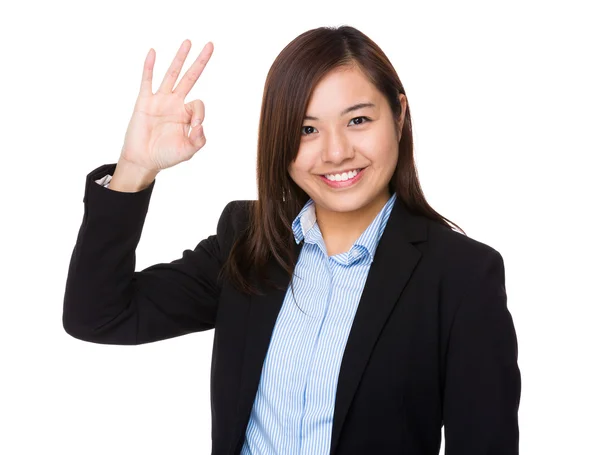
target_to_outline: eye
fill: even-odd
[[[302,133],[300,134],[304,135],[308,135],[311,133],[307,133],[306,134],[305,129],[313,129],[314,131],[314,127],[310,126],[303,126],[302,129]]]
[[[351,124],[354,120],[360,119],[364,119],[365,120],[359,123],[354,123],[354,125],[358,125],[371,121],[371,119],[367,117],[363,116],[359,116],[361,117],[356,117],[350,120]]]
[[[368,117],[364,116],[360,116],[354,118],[350,120],[350,124],[357,126],[371,121],[372,120]],[[315,128],[307,125],[302,127],[302,132],[301,134],[305,136],[312,134],[304,130],[307,129],[315,130]],[[358,123],[351,123],[354,121],[359,119],[363,119],[364,120]]]

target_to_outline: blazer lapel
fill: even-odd
[[[337,388],[331,446],[331,454],[335,451],[347,413],[359,382],[377,338],[422,254],[411,243],[426,239],[426,224],[424,219],[411,215],[398,197],[391,213],[375,254],[349,336],[342,361]],[[289,280],[284,270],[273,261],[269,264],[268,277],[283,289],[264,289],[265,295],[250,297],[250,307],[248,315],[240,391],[237,412],[238,417],[232,436],[232,454],[239,453],[243,445],[245,430],[254,402],[263,366],[276,320],[282,306]],[[302,245],[295,245],[295,254],[297,259]]]
[[[246,337],[243,360],[242,374],[237,412],[238,417],[234,430],[232,440],[235,444],[232,454],[238,454],[243,446],[245,431],[254,402],[260,379],[264,362],[268,349],[273,330],[287,291],[287,286],[290,281],[284,269],[272,260],[269,265],[267,272],[267,278],[275,282],[278,287],[282,286],[283,290],[263,287],[264,295],[254,295],[250,297],[250,305],[246,327]],[[302,246],[295,244],[295,259],[297,260]]]
[[[398,300],[421,256],[420,251],[412,244],[427,238],[427,226],[425,220],[410,214],[399,197],[395,203],[380,241],[365,284],[345,349],[339,373],[335,404],[330,454],[336,452],[343,425],[355,393],[371,353],[382,329]]]

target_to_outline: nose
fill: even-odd
[[[323,162],[331,163],[337,165],[354,157],[354,150],[351,144],[343,134],[335,133],[328,134],[328,139],[324,142],[321,157]]]

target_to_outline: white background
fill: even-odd
[[[377,42],[393,63],[405,87],[412,112],[418,170],[426,198],[437,211],[464,228],[468,235],[497,249],[504,257],[509,308],[518,334],[522,389],[520,413],[521,454],[600,453],[596,439],[600,426],[598,306],[599,292],[598,164],[600,123],[599,18],[591,2],[498,2],[350,1],[225,3],[196,1],[150,2],[29,2],[3,6],[0,13],[1,161],[2,233],[0,447],[1,454],[209,454],[211,443],[209,383],[212,331],[135,347],[97,345],[73,339],[62,330],[62,301],[70,257],[82,219],[85,176],[98,166],[116,162],[138,91],[145,55],[152,46],[157,52],[154,91],[184,38],[193,42],[184,72],[209,39],[216,47],[208,66],[186,101],[200,98],[205,102],[207,144],[190,161],[162,172],[157,178],[137,256],[136,270],[174,259],[215,231],[219,214],[229,200],[256,198],[255,171],[257,128],[264,80],[272,62],[287,43],[310,28],[351,24]]]

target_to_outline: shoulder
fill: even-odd
[[[232,229],[234,232],[245,229],[248,225],[250,221],[250,214],[256,200],[233,200],[226,204],[224,208],[219,221],[219,225],[226,224],[228,228]]]
[[[221,252],[223,261],[227,258],[236,238],[249,226],[251,209],[255,201],[249,200],[234,200],[227,203],[223,209],[218,221],[215,235],[211,236]]]
[[[497,249],[488,244],[446,227],[434,221],[429,221],[429,233],[424,252],[430,263],[435,265],[444,288],[457,290],[459,294],[466,290],[492,281],[497,285],[504,285],[505,274],[503,257]]]
[[[461,260],[469,262],[477,262],[487,257],[494,256],[501,256],[498,250],[489,244],[466,235],[460,232],[448,228],[436,222],[429,220],[428,238],[429,248],[429,252],[439,256],[440,259],[446,258],[454,263]]]
[[[217,226],[217,237],[222,245],[230,245],[235,237],[241,232],[246,230],[250,222],[250,214],[255,200],[233,200],[226,204],[220,216]]]

